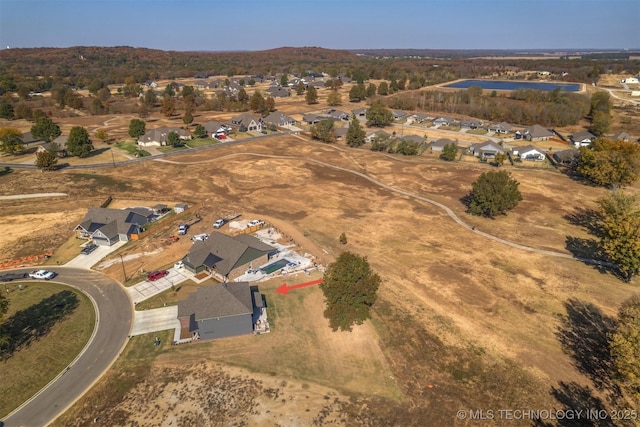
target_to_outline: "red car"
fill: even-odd
[[[168,271],[164,270],[160,270],[162,271],[156,271],[148,273],[147,278],[150,281],[154,281],[164,277],[168,275]]]

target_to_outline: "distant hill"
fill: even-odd
[[[183,77],[191,77],[197,74],[220,75],[265,74],[280,73],[284,71],[297,72],[310,70],[319,72],[329,64],[354,64],[364,60],[349,51],[324,49],[316,47],[285,47],[262,51],[238,52],[190,52],[168,51],[120,46],[118,47],[87,47],[8,49],[0,51],[0,74],[8,73],[29,76],[49,76],[73,78],[84,77],[106,77],[112,83],[122,82],[127,76],[134,76],[138,82],[148,79]]]

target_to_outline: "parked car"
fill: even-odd
[[[208,239],[209,235],[205,233],[201,233],[203,234],[194,235],[192,239],[194,242],[197,241],[203,241]]]
[[[247,225],[248,227],[252,227],[260,225],[261,226],[265,224],[266,223],[262,220],[256,219],[255,220],[251,220]]]
[[[80,253],[84,255],[87,255],[91,253],[96,250],[98,246],[95,244],[92,243],[88,244],[82,249]]]
[[[174,269],[180,269],[184,268],[184,264],[183,261],[179,261],[174,264]]]
[[[54,272],[46,270],[36,270],[38,271],[33,271],[29,274],[29,278],[36,279],[37,279],[49,280],[53,278],[58,274]]]
[[[147,278],[150,281],[154,281],[164,277],[168,275],[168,271],[166,270],[158,270],[160,271],[156,271],[148,273]]]
[[[225,225],[226,221],[223,219],[219,219],[215,221],[213,225],[213,228],[218,229]]]
[[[178,235],[184,235],[187,233],[189,226],[186,224],[180,224],[178,230]]]

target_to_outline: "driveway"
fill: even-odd
[[[132,329],[130,335],[134,336],[171,329],[176,329],[178,334],[181,327],[178,318],[178,306],[170,306],[156,309],[140,311],[135,311],[134,316],[134,324]]]
[[[108,255],[123,246],[126,242],[119,241],[113,245],[109,246],[98,246],[94,251],[86,255],[80,254],[64,265],[67,267],[81,268],[90,269],[94,265],[99,262]]]
[[[126,289],[131,300],[136,304],[152,297],[169,289],[173,286],[178,284],[190,278],[192,276],[183,269],[175,270],[177,269],[173,268],[168,271],[168,275],[160,279],[153,281],[146,280]]]

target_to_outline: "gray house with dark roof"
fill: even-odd
[[[277,253],[275,248],[248,234],[243,234],[233,237],[215,231],[207,240],[195,242],[187,254],[182,260],[187,270],[193,273],[206,271],[223,281],[232,280],[244,274],[247,269],[263,265],[267,263],[271,255]]]
[[[268,125],[272,124],[279,127],[287,127],[295,124],[296,120],[289,116],[283,113],[278,111],[274,111],[264,118],[263,117],[263,122]]]
[[[569,136],[574,146],[579,147],[585,147],[590,145],[597,137],[591,133],[587,131],[579,131]]]
[[[144,225],[156,218],[156,216],[152,210],[143,208],[111,209],[107,208],[90,208],[82,222],[75,227],[74,230],[79,238],[90,239],[97,245],[110,246],[119,241],[129,241],[132,235],[141,233]]]
[[[186,131],[180,128],[176,127],[160,127],[148,131],[137,140],[137,144],[144,147],[153,146],[166,146],[168,141],[168,137],[171,132],[177,133],[180,139],[185,140],[191,139],[191,135]]]
[[[554,133],[543,127],[540,125],[536,124],[526,128],[522,133],[523,138],[529,141],[544,141],[548,140],[553,137],[554,137]]]
[[[252,287],[246,282],[231,282],[202,287],[191,293],[187,299],[178,302],[178,319],[181,325],[181,338],[191,337],[196,340],[208,340],[242,335],[251,334],[263,308],[263,297],[259,292],[257,287]]]

